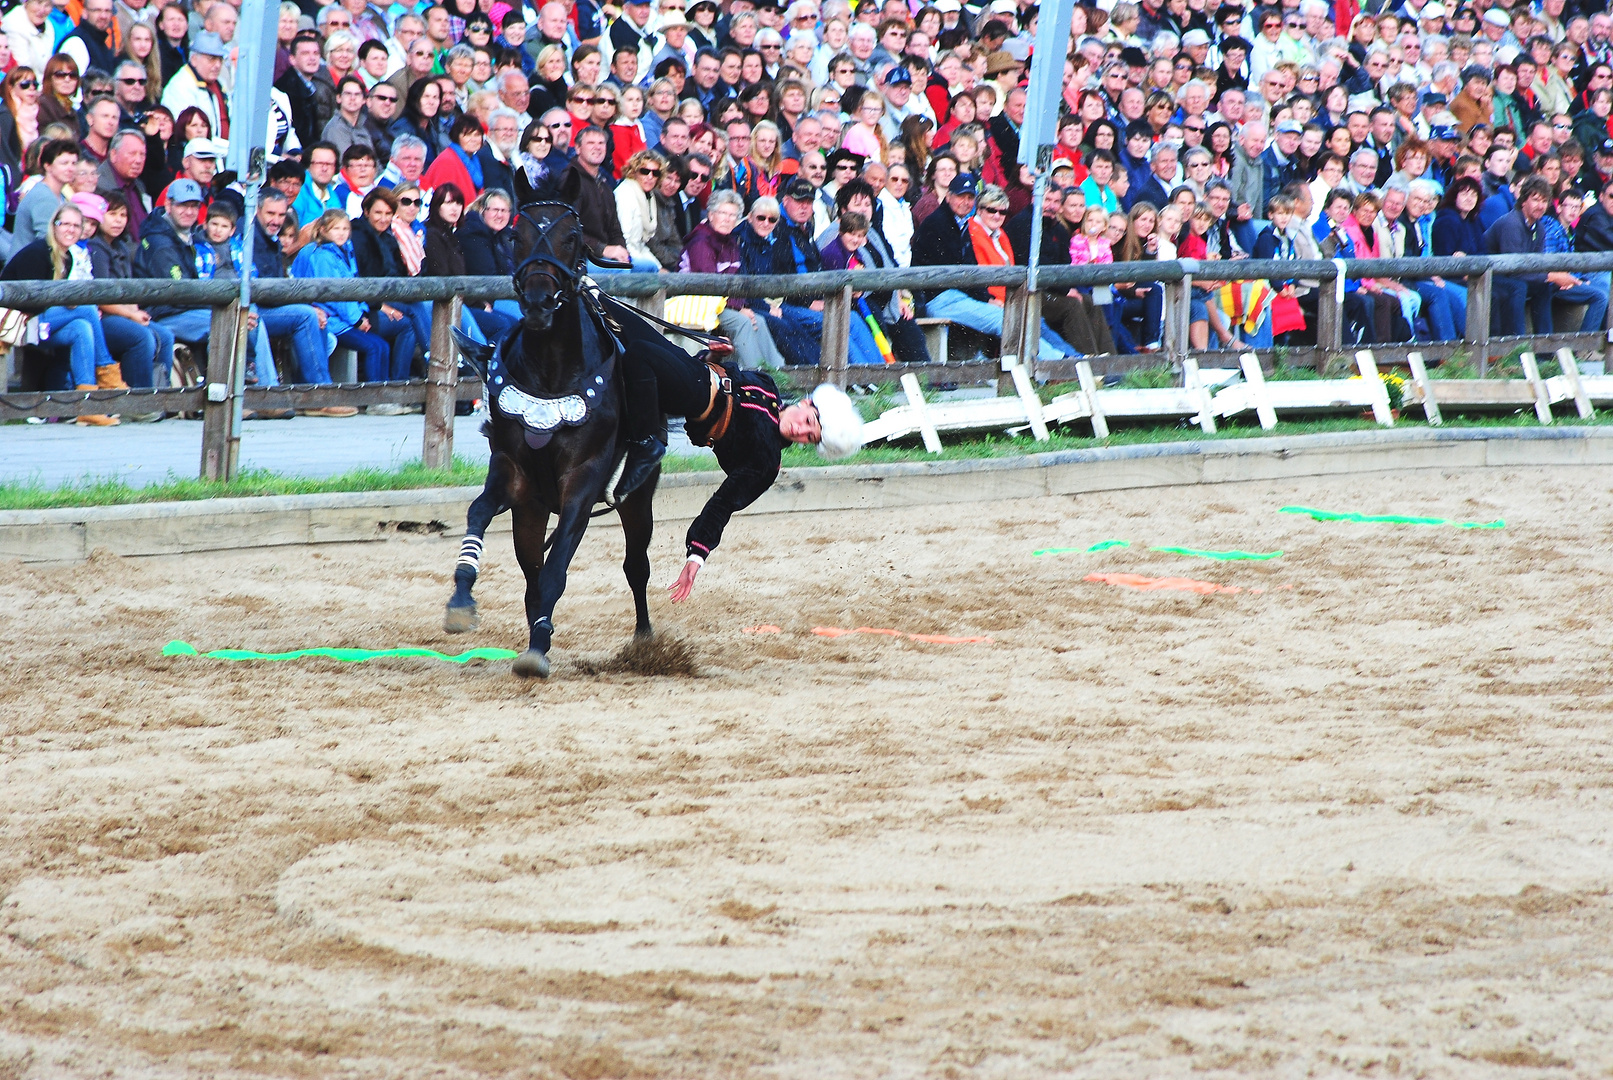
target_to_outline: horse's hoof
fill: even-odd
[[[443,626],[446,632],[452,634],[464,633],[476,630],[479,626],[479,615],[477,606],[474,602],[467,606],[460,607],[450,606],[446,608]]]
[[[550,663],[546,655],[534,649],[528,649],[515,659],[512,666],[512,670],[515,675],[525,678],[539,678],[546,679],[550,672]]]

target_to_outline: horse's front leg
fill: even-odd
[[[445,610],[444,628],[447,633],[463,633],[476,629],[479,624],[479,616],[472,590],[478,577],[485,533],[493,518],[510,508],[507,499],[509,465],[508,458],[501,454],[493,454],[483,492],[472,502],[467,514],[467,525],[454,575],[454,591]]]
[[[512,517],[515,553],[526,583],[525,608],[528,624],[535,627],[542,609],[541,578],[544,566],[544,543],[549,517],[548,509],[540,505],[530,505],[523,499],[514,505]],[[550,668],[546,657],[547,641],[547,635],[543,652],[535,652],[531,649],[517,657],[514,663],[515,674],[527,677],[546,677]]]
[[[535,579],[529,574],[528,611],[531,633],[529,649],[514,661],[514,672],[521,676],[546,678],[550,669],[548,658],[554,629],[552,618],[554,610],[565,589],[569,566],[586,530],[594,498],[601,487],[602,479],[589,469],[589,479],[567,484],[562,492],[563,502],[549,550]],[[537,599],[535,615],[533,602],[535,592]]]

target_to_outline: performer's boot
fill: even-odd
[[[614,501],[619,502],[645,482],[658,467],[667,450],[667,444],[653,436],[628,441],[626,458],[621,478],[614,492]]]
[[[665,419],[660,410],[658,389],[654,374],[647,364],[629,362],[624,367],[623,433],[627,451],[621,477],[612,495],[612,500],[618,503],[644,483],[654,473],[666,451]]]

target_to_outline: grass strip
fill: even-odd
[[[1170,546],[1157,546],[1149,548],[1150,551],[1223,561],[1264,561],[1282,557],[1284,552],[1280,550],[1266,553],[1255,553],[1238,550],[1220,551],[1203,550]]]
[[[357,663],[380,658],[399,657],[409,658],[422,657],[463,664],[471,660],[498,660],[515,658],[518,654],[512,650],[488,647],[471,649],[457,655],[450,655],[426,648],[399,648],[380,650],[370,650],[343,648],[312,648],[280,653],[266,653],[247,650],[224,649],[201,653],[188,643],[174,639],[162,649],[162,656],[199,656],[204,658],[234,661],[284,661],[312,657],[331,658],[342,662]]]
[[[1341,521],[1361,523],[1376,523],[1433,526],[1449,525],[1460,529],[1504,529],[1507,523],[1501,519],[1489,522],[1461,522],[1440,518],[1399,515],[1366,515],[1354,512],[1332,512],[1304,507],[1290,506],[1280,508],[1279,512],[1306,515],[1317,521]]]

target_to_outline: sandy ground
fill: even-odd
[[[555,679],[520,684],[503,663],[239,664],[158,655],[171,637],[210,647],[523,645],[518,578],[505,533],[491,541],[480,633],[450,640],[438,628],[456,545],[437,539],[35,568],[0,564],[5,690],[0,722],[0,1076],[905,1077],[1308,1075],[1613,1076],[1613,875],[1607,597],[1613,574],[1613,470],[1579,468],[1253,484],[889,512],[740,518],[689,605],[654,610],[699,656],[698,678],[596,674],[631,626],[616,531],[591,532],[559,612]],[[1508,521],[1505,531],[1320,523],[1276,511],[1285,504]],[[1115,571],[1246,586],[1239,594],[1145,593],[1082,579]],[[936,645],[878,636],[814,637],[815,625],[992,637],[992,644]],[[1147,544],[1288,552],[1267,563],[1220,563],[1149,553]],[[660,528],[656,581],[676,571],[682,529]],[[1113,538],[1133,548],[1038,558],[1031,551]]]

